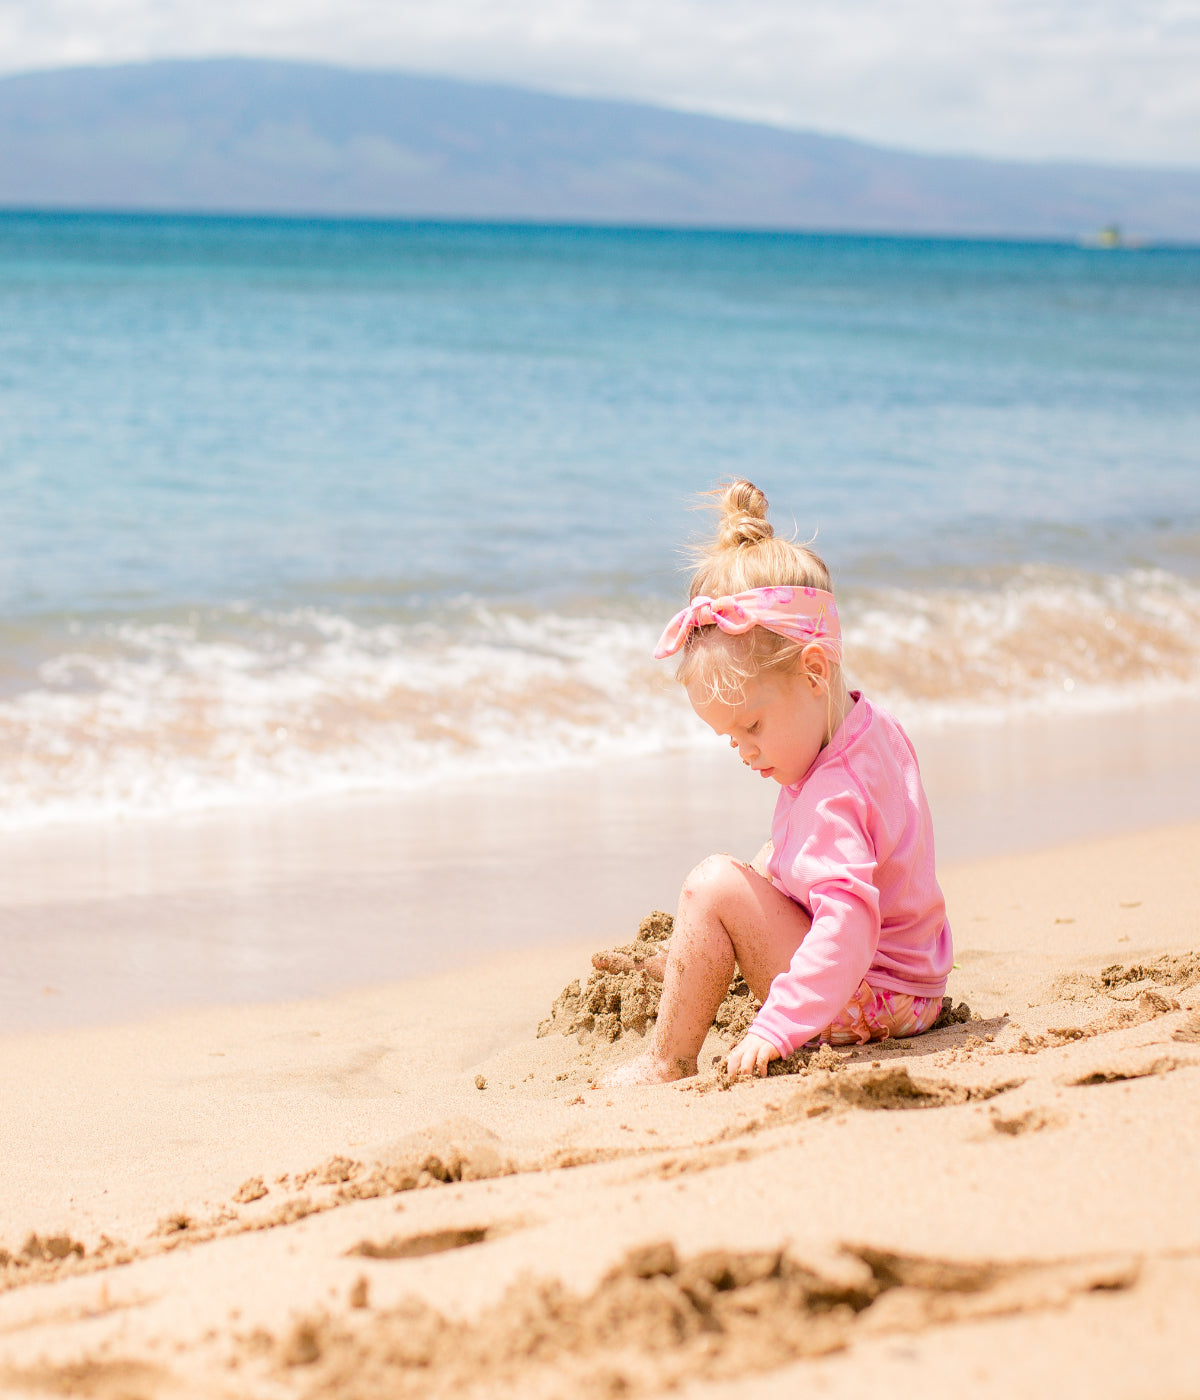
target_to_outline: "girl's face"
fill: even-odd
[[[831,709],[827,676],[802,672],[765,672],[745,683],[741,700],[734,704],[688,692],[695,713],[719,735],[726,736],[744,762],[761,775],[785,786],[800,783],[828,741]]]

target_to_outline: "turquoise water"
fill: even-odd
[[[1107,703],[1200,682],[1200,250],[1101,251],[1067,246],[835,237],[372,223],[8,214],[0,217],[0,756],[12,822],[420,783],[450,772],[575,762],[689,742],[687,718],[644,654],[681,588],[679,547],[698,527],[688,496],[730,472],[749,475],[768,491],[783,525],[817,537],[838,578],[858,672],[895,703],[949,714],[1040,703]]]

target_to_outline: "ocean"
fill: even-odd
[[[686,544],[705,530],[695,493],[736,473],[768,492],[777,528],[814,539],[835,573],[852,677],[913,725],[995,724],[1029,711],[1110,709],[1200,694],[1200,250],[861,237],[413,223],[9,213],[0,219],[0,825],[11,829],[361,792],[389,793],[485,774],[526,773],[690,747],[708,738],[650,648],[686,593]]]

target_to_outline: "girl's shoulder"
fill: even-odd
[[[889,750],[913,758],[915,754],[912,743],[900,721],[887,709],[858,691],[851,693],[855,703],[835,738],[843,740],[838,747],[840,752],[882,750]]]
[[[841,725],[804,780],[794,788],[781,791],[781,801],[808,806],[842,796],[873,806],[899,788],[907,788],[905,777],[916,765],[915,751],[900,722],[887,710],[856,691],[850,693],[855,703]]]

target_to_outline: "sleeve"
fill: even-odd
[[[784,892],[807,889],[812,927],[794,955],[788,969],[777,976],[749,1031],[773,1045],[784,1057],[826,1028],[851,999],[870,966],[880,939],[880,915],[875,852],[855,794],[841,791],[818,802],[813,820],[801,842],[788,841],[789,856],[775,867]]]

